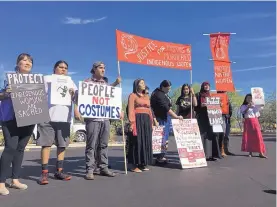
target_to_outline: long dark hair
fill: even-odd
[[[181,89],[181,97],[185,97],[184,88],[187,87],[189,88],[189,94],[188,94],[190,97],[191,91],[190,90],[191,88],[189,84],[183,84],[182,88]]]
[[[248,96],[252,97],[252,93],[251,95],[250,93],[246,95],[242,104],[243,105],[248,105],[249,103],[247,101],[247,97],[250,97]]]
[[[56,62],[53,69],[53,73],[55,73],[56,68],[60,65],[58,64],[64,63],[68,68],[68,63],[67,62],[63,60],[60,60]]]
[[[143,79],[136,79],[133,84],[133,93],[138,94],[138,87],[140,82],[145,80]]]

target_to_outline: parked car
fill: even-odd
[[[116,132],[117,135],[123,135],[122,126],[121,125],[117,127]],[[126,135],[128,133],[129,127],[129,123],[126,123],[124,127],[124,134]]]
[[[88,139],[87,138],[85,126],[85,124],[80,123],[76,123],[71,125],[72,127],[71,126],[72,131],[74,134],[74,142],[84,142]]]

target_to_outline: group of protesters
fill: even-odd
[[[224,122],[224,133],[214,133],[209,121],[206,104],[206,97],[210,97],[210,84],[206,82],[202,83],[200,92],[195,94],[193,88],[188,84],[183,84],[180,96],[177,100],[177,112],[172,110],[172,101],[168,94],[172,85],[169,80],[164,80],[149,96],[149,89],[143,79],[136,79],[133,84],[133,90],[128,99],[127,114],[129,122],[127,137],[128,152],[127,156],[128,162],[131,166],[130,171],[137,173],[150,170],[148,166],[153,164],[153,156],[158,164],[167,164],[166,153],[152,155],[152,126],[165,126],[165,142],[167,147],[170,129],[171,119],[187,119],[196,118],[198,123],[207,161],[214,161],[227,155],[232,155],[228,149],[230,126],[230,118],[232,114],[231,102],[229,105],[229,114],[223,114]],[[108,144],[110,132],[110,120],[101,118],[83,118],[78,111],[78,88],[71,80],[69,91],[72,101],[71,106],[57,105],[52,105],[48,96],[50,121],[46,123],[38,123],[38,138],[37,143],[41,148],[41,174],[38,184],[45,185],[49,183],[49,174],[48,165],[51,147],[54,143],[57,147],[57,155],[56,170],[53,175],[57,179],[67,181],[72,177],[64,172],[64,165],[65,151],[69,144],[70,128],[73,109],[75,118],[85,122],[87,136],[85,152],[85,160],[86,170],[85,179],[94,181],[94,175],[99,174],[110,177],[117,175],[108,168]],[[0,115],[5,145],[0,161],[0,195],[8,195],[9,191],[6,187],[6,181],[9,177],[10,166],[12,166],[11,182],[8,187],[23,190],[29,187],[19,181],[21,167],[25,149],[33,132],[35,125],[18,127],[11,98],[12,89],[10,85],[5,82],[4,86],[0,92]],[[261,158],[265,158],[265,149],[258,119],[257,119],[260,108],[253,104],[251,94],[247,94],[240,110],[244,117],[244,128],[242,144],[242,151],[249,152],[249,157],[254,152],[258,152]],[[90,71],[91,76],[83,81],[99,84],[109,85],[108,80],[105,76],[105,64],[99,61],[94,63]],[[33,59],[30,54],[23,53],[17,57],[15,72],[25,74],[32,73]],[[54,65],[53,74],[60,75],[68,75],[68,62],[60,60]],[[51,93],[51,80],[48,76],[45,80],[45,87],[46,95]],[[121,81],[120,76],[110,85],[116,87]],[[122,110],[121,119],[125,116]]]

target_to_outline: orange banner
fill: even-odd
[[[230,68],[231,63],[229,62],[214,61],[214,65],[215,81],[215,87],[217,91],[225,91],[234,92],[235,90],[235,89],[232,77],[231,66]]]
[[[168,42],[162,42],[145,38],[120,31],[116,29],[116,37],[117,57],[118,61],[129,62],[129,63],[168,68],[184,70],[191,70],[191,47],[190,45],[170,43]]]
[[[216,97],[220,97],[221,102],[222,104],[221,108],[222,112],[222,114],[229,114],[229,108],[228,97],[226,93],[211,93],[211,96]]]
[[[230,62],[229,57],[229,48],[230,34],[223,34],[217,33],[219,34],[210,34],[210,46],[213,60],[223,61],[226,62]]]

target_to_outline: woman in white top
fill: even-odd
[[[267,158],[264,154],[266,150],[261,131],[261,128],[258,120],[260,107],[254,105],[252,101],[252,96],[251,94],[247,94],[242,105],[241,104],[240,111],[244,118],[244,126],[242,143],[241,150],[247,152],[249,152],[249,157],[252,157],[252,153],[254,152],[258,152],[259,153],[259,157],[263,158]]]

